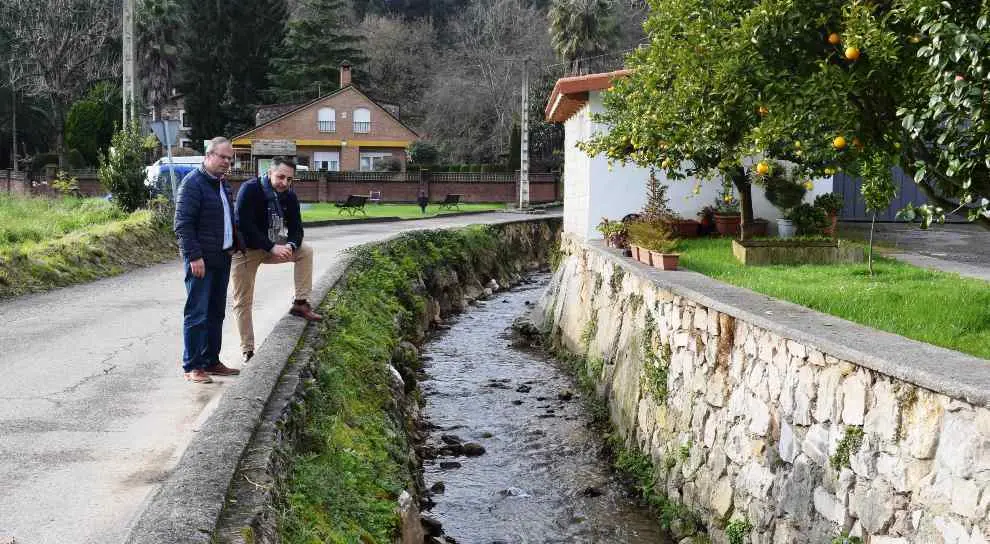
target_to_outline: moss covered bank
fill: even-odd
[[[415,346],[425,341],[431,328],[475,299],[484,297],[496,283],[505,287],[519,281],[523,272],[546,266],[556,249],[561,220],[552,219],[443,231],[418,232],[354,250],[349,268],[321,306],[328,321],[298,348],[295,364],[305,367],[299,371],[301,386],[278,423],[282,439],[276,461],[270,465],[270,503],[262,509],[276,515],[255,515],[249,524],[222,520],[217,534],[226,542],[336,543],[413,541],[415,536],[399,527],[419,528],[415,504],[422,487],[414,447],[420,398],[416,380],[419,364]],[[244,500],[234,492],[234,501]]]

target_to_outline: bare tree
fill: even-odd
[[[460,160],[492,160],[508,154],[508,144],[513,121],[517,119],[520,106],[521,76],[525,59],[537,64],[546,64],[554,59],[544,23],[544,14],[523,0],[476,0],[449,24],[451,46],[438,62],[430,92],[424,98],[429,114],[426,129],[447,153]]]
[[[361,24],[359,32],[362,37],[360,47],[366,62],[357,69],[363,73],[366,88],[374,99],[399,106],[403,120],[418,126],[426,116],[422,97],[428,92],[436,65],[436,34],[433,23],[428,19],[405,20],[395,16],[367,15]]]
[[[112,47],[119,32],[120,23],[118,10],[114,8],[120,3],[113,0],[4,0],[0,5],[0,19],[8,26],[6,30],[11,39],[14,63],[25,73],[19,90],[26,95],[42,98],[50,105],[52,137],[60,158],[60,164],[65,164],[64,123],[68,108],[95,82],[120,74],[119,53]]]

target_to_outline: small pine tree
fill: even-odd
[[[145,184],[144,147],[144,139],[137,124],[135,123],[115,133],[106,154],[100,153],[99,179],[104,186],[112,195],[113,202],[124,211],[131,212],[145,206],[149,197],[149,191]]]
[[[647,200],[642,215],[643,219],[650,223],[659,223],[667,221],[672,217],[673,213],[669,206],[669,198],[666,194],[668,187],[660,183],[655,173],[655,169],[651,168],[647,186]]]

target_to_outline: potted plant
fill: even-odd
[[[700,223],[692,219],[685,219],[676,212],[671,212],[665,222],[669,225],[675,237],[682,238],[694,238],[699,235]]]
[[[698,212],[699,222],[700,223],[699,234],[703,236],[710,234],[715,231],[715,216],[717,209],[714,205],[707,205]]]
[[[662,253],[673,249],[671,243],[673,238],[669,227],[660,222],[650,222],[645,220],[628,223],[628,233],[630,244],[634,249],[634,255],[638,261],[648,265],[662,266]],[[653,261],[653,253],[657,255],[658,262]]]
[[[679,262],[679,258],[680,254],[674,252],[677,246],[677,239],[667,239],[650,248],[651,260],[653,266],[662,270],[677,270]]]
[[[608,247],[619,249],[626,249],[628,246],[628,239],[625,222],[617,221],[612,221],[603,217],[601,221],[596,228],[603,236],[603,239]]]
[[[844,206],[844,201],[842,195],[830,192],[819,195],[815,198],[814,206],[823,210],[826,215],[826,226],[823,232],[826,236],[835,237],[837,224],[838,214]]]
[[[788,217],[793,223],[797,234],[801,236],[812,236],[821,235],[827,225],[827,220],[825,212],[822,208],[817,207],[807,203],[802,203],[795,207],[789,212]]]
[[[792,238],[797,230],[789,216],[792,209],[801,204],[807,190],[805,186],[799,182],[781,166],[774,164],[766,174],[758,175],[757,181],[764,185],[766,199],[781,212],[782,217],[777,220],[778,234],[779,238]]]
[[[723,184],[723,188],[716,200],[715,205],[715,224],[718,234],[724,236],[735,236],[739,234],[740,230],[741,217],[739,209],[739,201],[733,196],[731,184]]]

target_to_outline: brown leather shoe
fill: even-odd
[[[195,383],[202,383],[206,384],[213,383],[212,378],[202,369],[194,369],[194,370],[184,373],[185,379],[188,381]]]
[[[241,370],[227,367],[220,362],[217,362],[212,365],[206,368],[205,371],[207,374],[221,376],[226,376],[239,375]]]
[[[293,304],[290,309],[289,313],[294,316],[302,317],[309,321],[319,322],[323,320],[323,316],[314,312],[308,302],[300,304]]]

